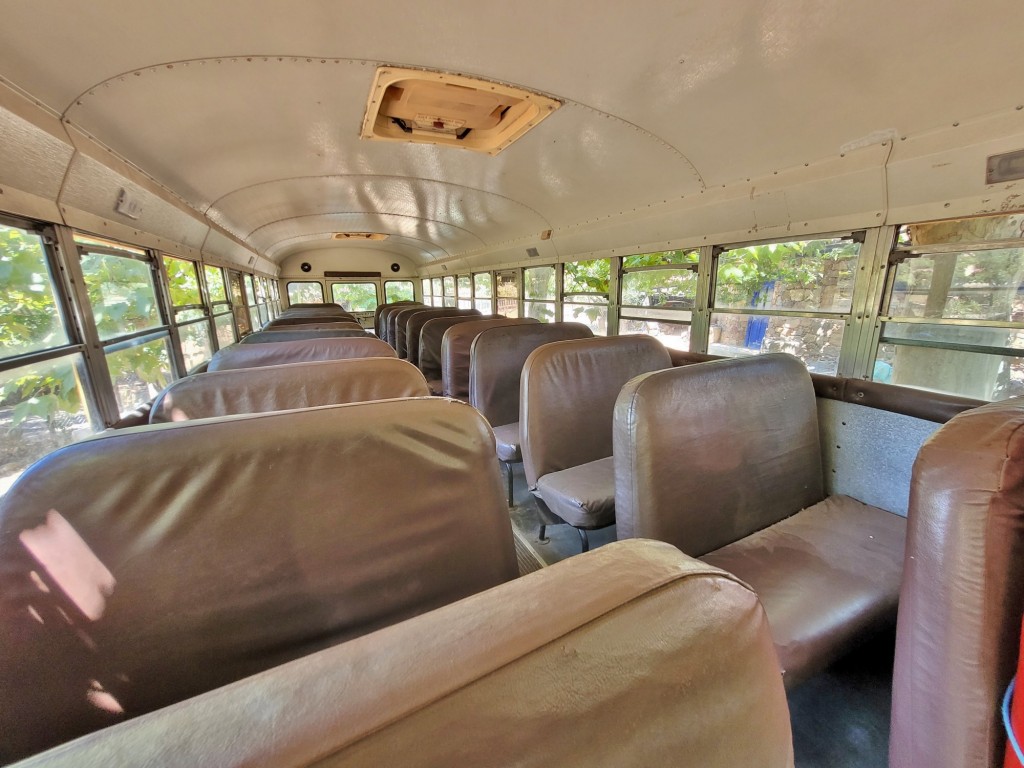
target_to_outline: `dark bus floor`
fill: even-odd
[[[796,768],[878,768],[887,765],[894,631],[889,631],[862,645],[824,672],[788,694],[793,736]],[[538,542],[539,514],[537,504],[527,490],[521,465],[516,465],[514,507],[510,513],[517,536],[540,560],[549,565],[580,553],[580,539],[576,531],[564,524],[547,528],[548,544]],[[615,541],[615,527],[590,532],[591,549]]]

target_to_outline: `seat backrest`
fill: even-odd
[[[373,358],[297,363],[248,369],[229,370],[188,376],[174,382],[160,393],[154,401],[149,416],[150,424],[248,413],[255,413],[406,397],[426,397],[430,393],[423,375],[411,364],[393,358]]]
[[[329,330],[346,329],[362,331],[364,330],[359,323],[351,320],[321,320],[308,318],[298,322],[291,323],[278,320],[272,321],[262,328],[262,332],[275,331],[286,331]]]
[[[567,322],[520,325],[494,328],[481,332],[472,342],[470,352],[469,387],[469,402],[482,413],[493,427],[517,422],[519,418],[520,376],[527,357],[532,351],[543,344],[559,341],[594,337],[591,329],[580,323]]]
[[[321,302],[313,303],[297,302],[299,303],[289,303],[282,313],[287,313],[301,309],[308,309],[329,311],[332,310],[342,310],[341,305],[333,302],[325,303]]]
[[[278,325],[299,324],[311,322],[348,321],[355,321],[355,317],[350,313],[340,310],[319,311],[309,310],[299,310],[292,312],[287,312],[283,313],[269,323]]]
[[[1024,603],[1024,398],[1015,398],[966,411],[952,418],[924,443],[915,461],[911,482],[905,566],[898,614],[890,741],[891,768],[979,768],[1003,764],[1004,735],[999,717],[1000,698],[1016,668]]]
[[[637,541],[614,543],[448,606],[167,709],[106,730],[27,762],[22,768],[69,768],[113,764],[137,767],[164,764],[170,754],[181,765],[302,767],[497,765],[514,756],[515,764],[727,768],[792,768],[793,756],[788,709],[766,618],[755,594],[734,577],[686,557],[664,544]]]
[[[416,398],[192,421],[121,430],[65,447],[30,467],[0,501],[0,635],[4,644],[0,659],[0,759],[16,758],[109,724],[147,712],[430,610],[517,577],[518,571],[509,519],[490,428],[474,408],[439,398]]]
[[[695,558],[747,536],[824,499],[822,464],[815,396],[809,373],[797,358],[781,353],[682,366],[637,377],[623,388],[614,407],[614,440],[617,537],[653,538],[669,542]]]
[[[444,334],[442,340],[441,357],[442,383],[444,394],[461,399],[467,399],[469,394],[470,353],[473,341],[479,333],[487,329],[514,325],[539,324],[535,318],[500,318],[474,321],[451,326]]]
[[[400,305],[418,304],[420,303],[413,300],[404,300],[400,301],[380,304],[374,309],[374,328],[375,332],[379,338],[383,338],[384,330],[382,327],[381,318],[384,310],[393,308]]]
[[[408,347],[407,342],[410,320],[422,312],[436,312],[443,316],[448,313],[455,315],[461,313],[470,313],[478,316],[479,312],[475,310],[461,310],[453,308],[441,308],[409,306],[400,309],[394,314],[395,324],[395,333],[391,340],[400,359],[408,359]],[[418,345],[418,336],[416,342]]]
[[[276,343],[299,340],[316,339],[358,337],[368,335],[361,329],[348,328],[320,330],[305,330],[299,326],[294,329],[283,330],[279,329],[256,332],[242,338],[240,344],[257,344]]]
[[[520,432],[525,474],[529,488],[536,487],[537,480],[544,475],[604,458],[612,455],[612,418],[616,396],[628,380],[640,374],[669,367],[671,363],[668,352],[660,342],[649,336],[629,335],[554,342],[535,349],[527,358],[521,377],[520,414]]]
[[[325,360],[371,357],[395,357],[395,351],[385,342],[365,334],[361,336],[288,341],[275,344],[230,345],[216,352],[209,363],[208,371],[213,371]]]
[[[404,341],[400,335],[398,348],[399,356],[415,365],[418,363],[420,340],[423,326],[427,321],[440,317],[470,317],[478,319],[482,317],[480,310],[472,309],[431,308],[411,314],[405,323]]]
[[[385,311],[384,315],[385,331],[385,339],[392,347],[396,347],[398,317],[400,313],[407,309],[418,307],[425,308],[425,305],[419,304],[412,304],[408,305],[402,305],[396,306]]]
[[[478,317],[468,316],[442,317],[429,319],[423,326],[421,330],[417,365],[429,381],[433,380],[440,381],[442,372],[442,359],[441,355],[444,336],[448,329],[459,324],[483,320],[506,319],[503,315],[482,315]]]

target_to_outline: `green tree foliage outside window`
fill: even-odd
[[[160,326],[161,320],[151,267],[148,262],[124,256],[86,251],[82,256],[81,264],[92,312],[100,338],[107,341]],[[105,356],[123,410],[129,410],[145,401],[146,396],[167,385],[170,372],[170,361],[166,343],[146,343]]]
[[[401,301],[410,301],[414,300],[414,284],[410,281],[387,281],[384,286],[385,292],[385,303],[391,303]],[[423,286],[425,290],[428,287],[429,281],[423,279]]]
[[[362,312],[373,311],[377,305],[376,285],[372,283],[335,283],[331,285],[332,300],[341,305],[346,311],[355,312]]]
[[[773,292],[765,289],[773,283],[780,283],[789,288],[804,288],[812,290],[820,288],[828,274],[835,274],[839,285],[846,287],[829,302],[817,301],[818,308],[827,309],[848,310],[853,281],[852,276],[860,245],[852,240],[833,239],[758,245],[730,250],[720,255],[715,290],[715,307],[748,307],[773,308]]]
[[[7,358],[64,345],[69,341],[62,322],[48,268],[41,238],[38,234],[17,228],[0,225],[0,353],[0,357]],[[74,363],[61,361],[43,365],[20,368],[0,380],[0,406],[13,407],[11,427],[15,428],[32,415],[44,419],[52,432],[57,428],[60,412],[77,413],[82,405]]]

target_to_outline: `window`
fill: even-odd
[[[372,312],[378,305],[376,284],[371,282],[362,283],[335,283],[331,284],[332,301],[341,305],[347,312]]]
[[[492,314],[492,277],[490,273],[480,273],[473,275],[474,301],[474,307],[484,315]]]
[[[414,283],[411,281],[401,281],[389,280],[384,283],[385,303],[391,303],[401,301],[413,301],[415,297],[414,294]],[[422,285],[426,290],[428,281],[424,280]],[[424,297],[428,292],[424,289]]]
[[[437,307],[443,306],[443,301],[444,291],[441,277],[436,277],[432,279],[432,306]]]
[[[259,321],[261,327],[266,325],[269,321],[269,308],[268,295],[269,291],[266,278],[259,276],[252,276],[251,281],[247,285],[254,286],[255,290],[255,308]]]
[[[455,278],[452,276],[445,276],[443,279],[443,295],[444,297],[443,306],[452,308],[456,307],[456,287]]]
[[[567,321],[580,322],[589,326],[595,335],[607,335],[610,275],[610,259],[598,259],[585,261],[570,262],[563,265],[563,319]]]
[[[291,281],[287,283],[287,291],[289,304],[306,303],[324,303],[324,298],[323,287],[321,283],[314,281]]]
[[[83,346],[73,339],[66,322],[60,297],[62,293],[53,279],[52,256],[44,242],[41,231],[0,221],[0,435],[0,497],[4,494],[25,468],[46,454],[93,432],[95,428],[89,394],[83,383],[86,379]]]
[[[432,289],[432,284],[430,278],[425,278],[421,280],[422,299],[423,303],[429,306],[433,306]]]
[[[167,278],[173,318],[186,371],[190,371],[211,358],[213,351],[213,341],[206,307],[202,300],[197,265],[193,262],[165,255],[163,261]]]
[[[470,275],[459,275],[457,281],[458,309],[472,309],[473,303],[472,301],[473,291],[472,281]]]
[[[536,319],[542,322],[554,322],[556,318],[556,300],[557,296],[556,275],[556,270],[554,266],[526,268],[523,274],[523,284],[524,312],[525,316]]]
[[[518,271],[514,270],[495,272],[497,303],[497,313],[509,318],[519,318],[518,298],[519,294]]]
[[[235,325],[239,335],[247,335],[252,329],[251,322],[245,299],[242,282],[242,278],[241,274],[229,269],[228,274],[231,302],[233,310]]]
[[[217,341],[217,347],[222,348],[236,342],[232,308],[228,297],[222,268],[206,265],[204,271],[208,295],[212,310]]]
[[[836,375],[844,330],[852,305],[852,295],[860,245],[850,237],[752,245],[722,252],[717,259],[708,351],[713,354],[737,356],[774,352],[787,352],[800,358],[812,372]]]
[[[156,266],[153,257],[144,251],[117,244],[94,240],[78,236],[77,240],[81,267],[93,321],[100,340],[120,414],[124,415],[154,398],[173,377],[170,349],[169,327],[160,313],[155,282]]]
[[[979,399],[996,400],[1024,394],[1024,240],[1021,236],[1024,214],[998,216],[902,226],[897,245],[890,257],[887,300],[881,319],[881,330],[872,373],[873,380],[935,390]]]
[[[690,326],[696,301],[698,281],[697,268],[700,254],[696,251],[673,250],[634,255],[624,258],[621,285],[620,333],[642,333],[658,337],[666,347],[687,351],[690,347]]]

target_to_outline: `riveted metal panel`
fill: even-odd
[[[864,502],[903,516],[907,515],[911,470],[918,451],[925,440],[942,425],[932,422],[835,400],[818,398],[819,426],[823,449],[823,466],[826,493],[849,495]]]

